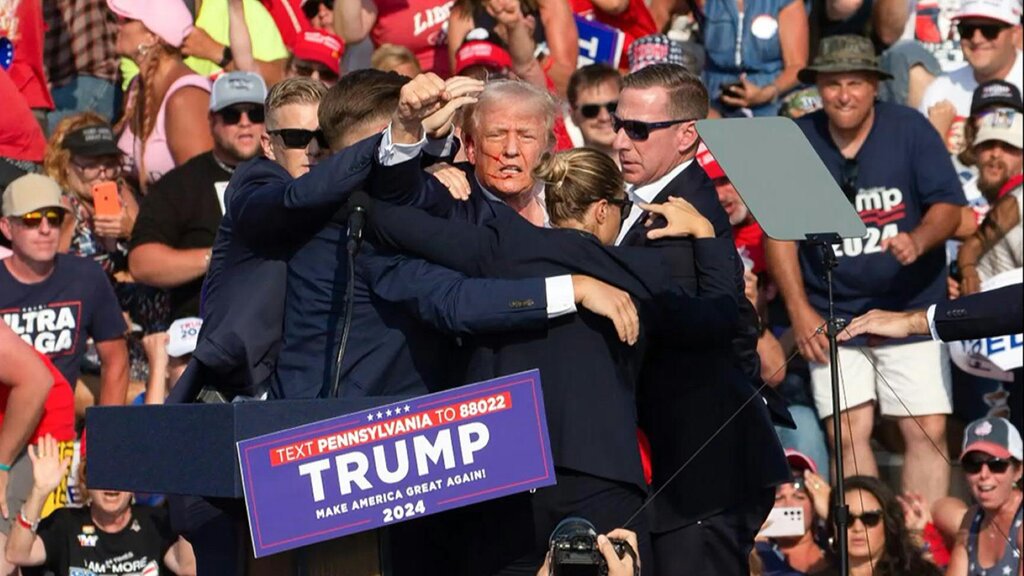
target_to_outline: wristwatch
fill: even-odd
[[[217,63],[221,68],[225,68],[233,59],[233,54],[230,46],[225,46],[223,51],[221,60]]]

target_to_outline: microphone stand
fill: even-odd
[[[826,335],[829,342],[833,424],[833,449],[835,456],[835,488],[833,495],[831,514],[836,530],[836,545],[839,564],[839,576],[847,576],[849,572],[848,539],[849,509],[845,501],[845,486],[842,443],[841,436],[841,416],[839,395],[838,354],[837,336],[844,326],[845,322],[835,317],[833,293],[833,270],[839,264],[832,245],[842,241],[841,237],[833,232],[825,234],[808,234],[806,239],[820,250],[822,263],[824,267],[828,293],[828,316],[826,320]]]
[[[366,210],[365,206],[358,204],[352,207],[348,219],[348,238],[346,246],[347,258],[347,279],[344,300],[345,311],[343,317],[343,323],[341,331],[341,337],[336,354],[333,381],[330,393],[330,398],[338,398],[340,393],[341,371],[342,363],[346,349],[350,332],[352,320],[354,292],[354,278],[355,258],[361,246],[363,230],[363,226],[365,222]]]

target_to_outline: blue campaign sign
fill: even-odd
[[[244,492],[255,556],[262,556],[552,484],[555,479],[538,370],[533,370],[339,417],[238,442],[238,451]]]
[[[598,62],[605,63],[614,68],[618,68],[625,38],[625,34],[616,28],[575,15],[575,21],[577,26],[579,39],[579,48],[578,65],[582,66]]]

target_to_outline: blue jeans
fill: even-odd
[[[72,78],[69,82],[59,87],[54,87],[51,91],[55,106],[54,110],[47,115],[48,133],[52,133],[60,120],[67,116],[86,111],[94,111],[109,121],[114,121],[118,96],[118,89],[114,84],[106,80],[91,76],[81,75]]]
[[[797,426],[796,430],[775,427],[783,448],[794,449],[810,457],[818,467],[819,474],[826,482],[830,481],[828,452],[824,435],[815,409],[809,406],[798,404],[790,404],[789,410]]]

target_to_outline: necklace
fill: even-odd
[[[224,163],[217,157],[215,153],[210,153],[214,160],[220,168],[229,174],[233,174],[235,168]]]

